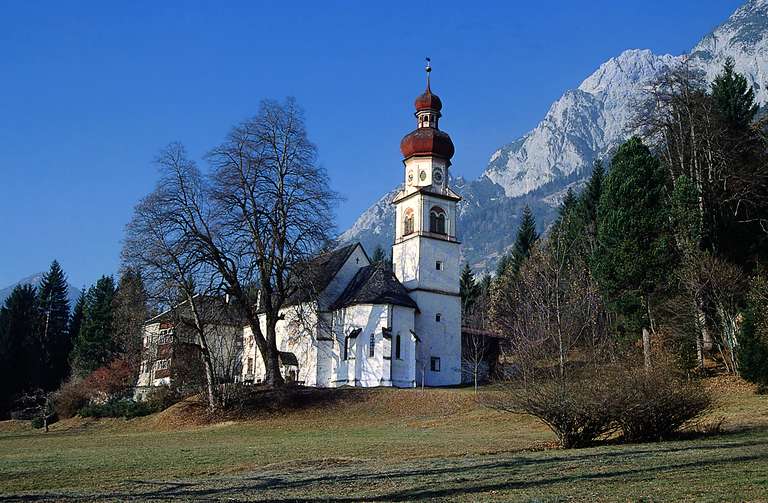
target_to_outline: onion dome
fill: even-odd
[[[430,110],[440,112],[442,108],[442,103],[439,97],[431,92],[429,84],[425,92],[416,98],[415,103],[415,107],[417,112],[421,111]]]
[[[435,128],[429,127],[422,127],[416,129],[404,137],[401,141],[400,148],[405,159],[415,155],[432,155],[441,157],[450,160],[454,154],[454,146],[448,134]]]

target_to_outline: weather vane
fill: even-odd
[[[430,73],[432,69],[431,66],[431,61],[430,57],[426,57],[426,65],[425,70],[427,74],[427,89],[431,88],[430,87]]]

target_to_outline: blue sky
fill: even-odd
[[[433,59],[433,88],[444,102],[442,128],[450,133],[456,145],[453,174],[477,177],[494,149],[534,127],[564,90],[575,87],[604,61],[628,48],[648,48],[658,53],[682,54],[741,4],[735,0],[472,2],[436,2],[141,2],[0,2],[0,287],[45,268],[57,257],[75,285],[92,284],[101,274],[117,272],[122,232],[136,202],[153,187],[156,172],[151,162],[157,151],[170,141],[182,141],[197,159],[221,140],[231,126],[256,112],[260,99],[295,96],[306,112],[310,137],[318,146],[322,165],[329,171],[334,189],[347,198],[337,211],[337,224],[342,231],[371,203],[402,180],[398,140],[413,127],[412,101],[424,88],[423,57]]]

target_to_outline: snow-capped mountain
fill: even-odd
[[[6,299],[17,285],[30,285],[36,288],[41,284],[43,277],[45,273],[41,272],[29,276],[22,279],[13,284],[1,289],[0,290],[0,306],[4,303]],[[68,297],[71,310],[72,309],[81,293],[81,290],[74,286],[68,283]]]
[[[550,108],[542,121],[531,131],[497,150],[491,155],[485,172],[476,180],[455,179],[453,187],[463,198],[459,208],[459,231],[464,259],[478,269],[491,269],[498,258],[512,243],[522,208],[527,204],[532,207],[541,231],[554,219],[556,208],[569,187],[578,189],[589,175],[595,159],[610,157],[611,151],[632,134],[631,124],[634,110],[643,98],[646,86],[672,65],[686,59],[703,70],[710,81],[720,71],[727,57],[735,59],[737,70],[749,79],[761,104],[768,99],[768,0],[750,0],[743,5],[725,22],[701,40],[688,55],[654,55],[650,50],[628,50],[604,63],[576,88],[565,92]],[[395,190],[383,197],[361,215],[354,225],[339,237],[344,242],[359,240],[370,250],[377,245],[388,247],[393,240],[394,214],[390,202]]]
[[[631,117],[631,105],[641,98],[643,87],[652,80],[678,58],[669,55],[657,56],[648,50],[629,50],[603,64],[576,89],[568,91],[551,106],[545,117],[536,128],[521,138],[493,153],[485,174],[488,178],[502,187],[509,198],[526,194],[554,180],[580,173],[591,166],[595,158],[602,155],[627,133],[626,127]]]

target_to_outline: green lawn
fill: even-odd
[[[462,500],[595,500],[698,501],[743,500],[768,501],[768,399],[743,391],[731,392],[715,415],[726,417],[726,427],[734,431],[715,437],[653,444],[604,446],[570,451],[546,449],[554,439],[547,429],[531,418],[499,414],[475,404],[470,390],[373,390],[356,392],[333,404],[238,422],[198,426],[175,420],[171,412],[135,420],[70,420],[56,424],[48,434],[7,423],[0,430],[0,498],[67,500],[111,499],[116,501],[179,498],[185,500],[285,500],[308,499],[401,501],[420,498]]]

